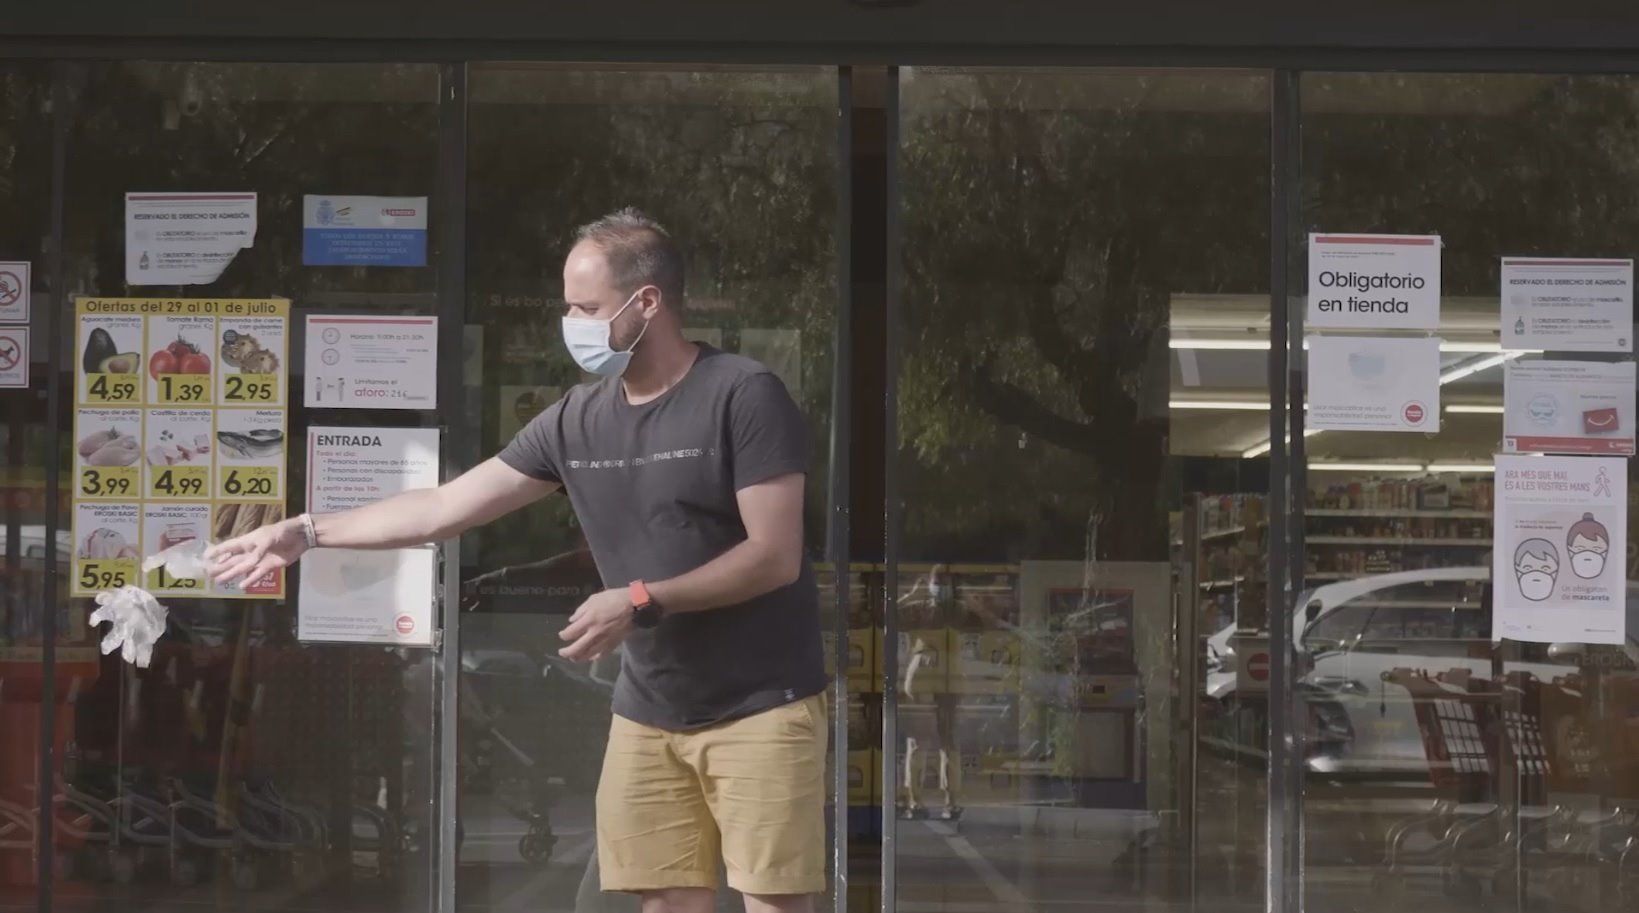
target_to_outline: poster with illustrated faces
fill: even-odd
[[[1496,503],[1493,560],[1494,638],[1543,643],[1622,644],[1625,635],[1626,595],[1627,463],[1621,458],[1569,456],[1499,456],[1495,458]]]

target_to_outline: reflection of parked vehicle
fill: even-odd
[[[1328,776],[1427,777],[1428,765],[1409,691],[1390,680],[1395,669],[1423,670],[1432,674],[1464,669],[1476,676],[1492,675],[1491,612],[1485,593],[1490,573],[1484,567],[1430,569],[1371,576],[1312,588],[1299,595],[1293,635],[1302,672],[1296,687],[1308,710],[1309,769]],[[1226,706],[1236,695],[1235,630],[1230,626],[1209,637],[1207,698]],[[1555,645],[1548,650],[1552,662],[1508,663],[1506,671],[1528,673],[1546,682],[1573,672],[1577,645]],[[1629,584],[1627,659],[1639,662],[1639,587]]]

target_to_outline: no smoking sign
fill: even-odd
[[[31,264],[26,261],[0,261],[0,323],[25,323],[29,320],[31,276]]]
[[[28,327],[0,327],[0,388],[27,388],[29,383]]]

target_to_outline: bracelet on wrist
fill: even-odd
[[[307,513],[303,513],[299,518],[301,522],[305,541],[308,549],[318,548],[318,539],[315,524],[311,514]]]

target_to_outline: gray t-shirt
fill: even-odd
[[[498,456],[505,464],[533,478],[560,483],[568,493],[606,587],[664,580],[697,569],[746,539],[736,499],[738,490],[784,475],[808,471],[810,438],[800,411],[777,376],[755,361],[702,346],[699,358],[684,378],[657,400],[638,406],[628,402],[618,378],[580,386],[532,420]],[[689,730],[739,718],[814,695],[825,687],[816,584],[807,562],[797,582],[740,605],[665,617],[655,630],[634,630],[625,642],[622,672],[614,692],[613,711],[630,720],[668,730]]]

